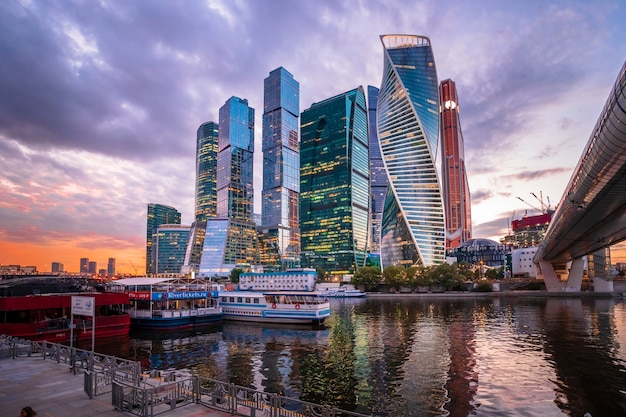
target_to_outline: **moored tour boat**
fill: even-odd
[[[130,326],[130,317],[127,310],[129,301],[128,294],[113,291],[103,282],[81,278],[59,277],[39,277],[35,278],[16,278],[0,281],[0,333],[30,340],[69,343],[71,333],[76,340],[92,340],[93,321],[95,317],[95,338],[124,335],[128,333]],[[72,322],[72,300],[73,296],[92,297],[95,303],[94,317],[73,315],[73,333],[70,329]]]
[[[205,325],[209,325],[221,322],[223,318],[222,309],[219,305],[217,298],[218,293],[216,285],[203,280],[189,279],[136,277],[114,281],[126,287],[130,301],[129,311],[132,328],[177,329],[182,329]]]
[[[361,298],[366,296],[366,293],[356,289],[351,289],[343,286],[336,288],[330,287],[321,293],[330,298]]]
[[[323,323],[326,318],[330,316],[330,307],[327,298],[318,292],[296,291],[259,291],[237,290],[232,291],[222,290],[219,293],[220,302],[224,315],[224,320],[232,320],[267,323],[298,324],[311,324],[318,325]]]

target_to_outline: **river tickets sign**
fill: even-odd
[[[93,317],[95,309],[95,297],[72,296],[71,310],[71,314],[74,315],[90,316]]]

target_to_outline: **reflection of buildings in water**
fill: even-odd
[[[367,386],[359,385],[359,403],[368,408],[373,415],[405,415],[414,413],[417,408],[427,413],[438,414],[447,399],[443,390],[436,392],[432,389],[433,385],[443,387],[446,379],[447,362],[432,359],[440,355],[442,347],[447,343],[442,324],[435,318],[439,315],[432,311],[438,307],[431,304],[413,304],[411,300],[400,299],[396,300],[369,300],[357,308],[368,317],[368,329],[357,329],[357,347],[362,343],[367,344],[367,355],[357,356],[367,358],[369,363],[361,365],[358,361],[354,371],[360,377],[366,375]],[[424,409],[423,404],[429,404],[430,409]]]
[[[184,332],[133,332],[130,337],[134,360],[140,361],[143,369],[191,369],[201,363],[204,370],[215,368],[215,365],[211,365],[212,355],[216,350],[221,336],[217,328],[211,333],[197,333],[192,330]]]
[[[312,346],[326,346],[329,342],[329,329],[314,329],[304,326],[297,326],[263,325],[251,323],[224,323],[222,336],[224,347],[223,352],[228,352],[228,357],[224,358],[224,363],[229,363],[234,360],[247,362],[247,372],[255,376],[249,385],[258,390],[290,396],[299,396],[301,389],[301,378],[300,367],[310,351]],[[241,355],[242,349],[250,353],[247,357]],[[243,385],[234,381],[228,380],[236,384]],[[236,357],[228,358],[232,355]]]
[[[471,317],[456,317],[450,321],[447,327],[448,337],[448,346],[450,362],[445,387],[449,401],[443,407],[450,412],[450,417],[459,417],[471,415],[474,411],[473,399],[478,387],[478,375],[475,369],[476,362],[475,351],[474,328]],[[456,313],[448,309],[446,318]],[[469,310],[463,310],[468,314]]]
[[[626,415],[626,397],[622,391],[608,392],[605,387],[626,387],[626,369],[623,364],[623,359],[615,356],[619,349],[614,336],[620,330],[611,319],[612,315],[608,313],[615,305],[613,300],[596,299],[586,300],[577,298],[568,300],[556,299],[547,299],[543,322],[545,341],[545,352],[553,358],[556,377],[555,402],[563,412],[572,415],[582,415],[587,412],[594,416],[609,416]]]

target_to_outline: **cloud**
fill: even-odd
[[[537,170],[529,171],[525,171],[505,176],[504,179],[511,181],[527,181],[536,180],[564,173],[569,173],[572,171],[571,168],[551,168],[549,169]]]

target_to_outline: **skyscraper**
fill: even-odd
[[[261,260],[266,270],[280,270],[298,265],[300,241],[298,207],[300,184],[299,122],[299,84],[287,70],[281,67],[272,71],[264,81],[263,138],[262,142],[263,158],[263,183],[262,224],[258,231],[262,245]]]
[[[152,237],[152,246],[153,274],[179,274],[182,268],[190,232],[190,226],[186,226],[178,224],[162,224],[157,227]]]
[[[80,263],[79,270],[81,274],[85,274],[89,273],[89,258],[80,258]]]
[[[210,121],[204,123],[198,128],[196,138],[196,173],[195,196],[195,220],[192,224],[188,244],[185,253],[185,258],[181,272],[185,274],[193,272],[198,272],[206,230],[206,218],[215,218],[217,211],[217,163],[219,126],[214,122]]]
[[[381,235],[381,263],[383,268],[392,265],[419,265],[428,266],[445,262],[445,226],[443,206],[436,161],[437,156],[439,109],[437,73],[430,41],[427,37],[408,35],[382,35],[381,40],[384,50],[384,62],[383,77],[377,103],[377,124],[381,150],[390,182],[383,211]]]
[[[368,115],[369,153],[370,175],[371,211],[371,236],[370,251],[372,258],[378,258],[378,264],[380,261],[380,251],[381,229],[383,209],[388,186],[388,182],[387,175],[381,155],[376,124],[376,114],[379,89],[373,86],[368,86],[367,93]]]
[[[368,250],[370,214],[368,132],[366,100],[363,87],[358,88],[314,104],[301,115],[300,225],[301,231],[301,252],[302,266],[320,269],[338,274],[354,273],[359,267],[364,266]]]
[[[464,142],[460,123],[458,97],[454,81],[448,79],[441,83],[439,92],[441,117],[440,121],[442,146],[442,185],[446,224],[446,249],[453,249],[471,238],[471,207],[470,194],[466,171],[464,153]]]
[[[173,207],[160,204],[149,203],[147,206],[147,216],[146,239],[146,274],[156,273],[153,263],[152,254],[152,236],[155,232],[157,227],[163,224],[181,224],[181,213]]]
[[[248,100],[232,97],[219,110],[218,148],[217,163],[217,206],[215,218],[207,218],[207,234],[205,238],[199,271],[200,276],[222,275],[239,265],[258,265],[258,245],[256,225],[252,220],[253,206],[253,163],[254,141],[254,109],[248,106]],[[223,241],[216,241],[215,229],[224,231]]]
[[[116,267],[115,265],[116,263],[115,258],[108,258],[107,269],[107,276],[111,277],[115,275],[116,271]]]
[[[217,165],[218,143],[218,124],[211,121],[201,124],[197,131],[196,150],[196,174],[195,197],[195,221],[203,221],[210,217],[215,217],[217,212]]]

